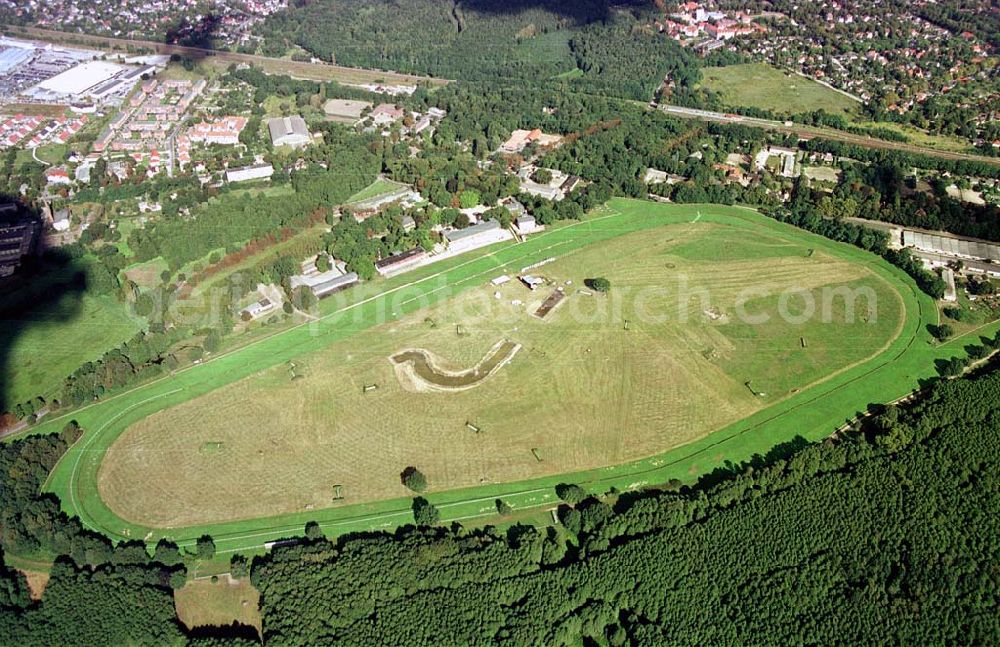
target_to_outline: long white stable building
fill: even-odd
[[[462,229],[446,232],[445,237],[448,243],[448,251],[453,254],[471,250],[496,243],[513,239],[513,234],[508,230],[503,228],[497,220],[488,220],[481,223]]]
[[[1000,245],[982,240],[977,240],[904,229],[902,234],[904,247],[914,247],[919,250],[955,256],[973,260],[987,260],[1000,263]]]

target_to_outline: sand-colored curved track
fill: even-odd
[[[396,374],[401,386],[405,389],[417,392],[437,391],[442,392],[456,392],[476,387],[513,359],[516,354],[521,348],[520,344],[507,340],[499,340],[473,368],[462,370],[450,370],[444,367],[444,362],[433,353],[425,349],[407,349],[392,355],[390,359],[396,369]]]

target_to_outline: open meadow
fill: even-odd
[[[359,320],[345,322],[358,330],[343,339],[139,420],[111,445],[100,466],[96,483],[102,500],[120,518],[149,527],[170,528],[271,516],[406,497],[399,473],[411,464],[427,475],[432,492],[521,481],[634,461],[684,445],[792,396],[881,352],[899,333],[906,310],[894,286],[864,266],[838,257],[790,229],[763,228],[758,220],[713,220],[692,214],[689,221],[666,221],[653,229],[633,232],[552,256],[553,260],[527,272],[547,281],[533,291],[516,279],[495,287],[489,280],[505,272],[484,273],[469,290],[435,303],[424,293],[389,302],[372,327]],[[391,358],[407,350],[425,351],[438,371],[455,374],[475,367],[506,339],[505,360],[467,388],[441,388]],[[604,295],[585,287],[586,278],[607,277],[613,288]],[[560,289],[565,296],[544,318],[538,316],[540,306]],[[808,301],[817,305],[812,317],[801,317]],[[430,292],[446,288],[432,281]]]
[[[700,86],[719,94],[725,105],[754,107],[778,113],[798,114],[822,109],[831,114],[838,114],[846,117],[854,114],[858,106],[858,102],[839,92],[805,77],[784,71],[764,63],[753,63],[704,68]]]
[[[236,581],[226,574],[214,582],[207,578],[190,580],[184,587],[175,591],[174,596],[178,620],[189,629],[230,626],[235,623],[261,631],[261,620],[259,608],[260,594],[252,586],[248,577]]]
[[[385,195],[406,187],[404,184],[383,178],[378,178],[369,185],[351,196],[344,203],[351,204],[378,197]]]
[[[0,339],[11,346],[7,349],[6,383],[2,385],[3,396],[14,405],[40,395],[50,399],[59,395],[64,379],[74,370],[86,362],[98,359],[107,351],[129,338],[141,329],[141,321],[127,312],[126,306],[107,296],[68,295],[33,313],[28,326],[23,320],[0,321]]]

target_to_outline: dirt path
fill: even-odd
[[[496,344],[476,366],[470,369],[458,372],[448,371],[439,367],[431,353],[423,349],[409,349],[393,355],[390,359],[399,370],[404,370],[410,373],[410,377],[417,380],[430,389],[452,391],[463,390],[476,386],[511,360],[522,345],[508,340],[502,340]]]

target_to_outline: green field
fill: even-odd
[[[848,116],[854,114],[859,103],[848,97],[807,78],[783,71],[764,63],[754,63],[703,68],[703,76],[700,86],[719,94],[725,105],[735,107],[745,106],[758,108],[774,112],[796,114],[823,109],[828,113]]]
[[[404,187],[406,185],[386,179],[379,178],[363,189],[348,198],[344,204],[350,204],[373,198],[390,193]]]
[[[420,465],[437,491],[556,475],[639,459],[691,441],[786,397],[789,393],[878,352],[896,334],[903,308],[890,285],[857,265],[748,225],[698,222],[624,234],[566,255],[537,270],[555,284],[532,292],[516,281],[497,288],[482,280],[454,298],[362,332],[295,360],[295,381],[287,366],[278,366],[149,417],[130,428],[109,450],[99,473],[99,495],[120,517],[152,527],[184,526],[321,509],[332,505],[331,488],[340,484],[346,503],[365,503],[407,495],[398,474],[409,465]],[[823,286],[869,286],[878,297],[878,320],[847,325],[838,311],[832,323],[787,324],[779,322],[777,293],[789,284],[811,291],[818,303]],[[389,360],[401,349],[427,349],[454,372],[474,366],[505,338],[523,347],[510,364],[470,390],[446,392]],[[737,323],[733,303],[747,285],[775,294],[750,300],[747,307],[775,319],[764,326]],[[609,295],[597,296],[575,287],[595,275],[607,275],[615,287]],[[564,288],[566,301],[543,320],[532,315],[557,286]],[[683,284],[706,295],[678,305]],[[713,321],[704,311],[728,312],[731,322]],[[768,397],[757,397],[744,384],[749,381]],[[377,391],[364,393],[364,384],[379,384]],[[467,422],[486,431],[471,434]]]
[[[573,69],[557,74],[554,78],[562,80],[574,80],[583,77],[585,74],[585,72],[579,68],[574,67]]]
[[[167,262],[160,257],[141,263],[136,263],[127,267],[123,271],[124,275],[130,280],[135,281],[141,288],[151,288],[162,283],[161,275],[163,271],[169,269]]]
[[[259,608],[259,593],[252,587],[248,577],[241,580],[232,580],[227,576],[223,576],[213,584],[210,579],[191,580],[182,588],[175,591],[174,596],[178,620],[189,629],[230,626],[235,623],[256,628],[259,633],[261,629],[261,620]]]
[[[321,303],[322,319],[277,334],[71,414],[87,431],[53,471],[46,489],[59,495],[68,514],[79,514],[84,524],[116,538],[173,538],[188,547],[201,533],[212,533],[222,555],[239,550],[259,550],[264,542],[300,532],[305,521],[317,520],[327,533],[389,528],[412,520],[408,497],[398,490],[375,494],[369,503],[331,502],[328,488],[345,476],[343,465],[384,455],[383,477],[360,477],[398,488],[398,461],[412,438],[396,441],[390,430],[371,423],[373,417],[412,426],[433,416],[446,418],[422,440],[453,456],[442,438],[465,445],[482,441],[468,460],[493,471],[484,482],[460,487],[470,474],[427,466],[434,490],[429,496],[445,520],[473,520],[494,515],[493,500],[500,495],[519,511],[554,505],[553,484],[572,480],[593,491],[634,488],[675,478],[689,480],[730,461],[740,461],[797,436],[820,439],[869,403],[901,397],[934,372],[933,359],[962,353],[962,346],[997,328],[995,323],[939,346],[933,343],[924,326],[937,318],[935,306],[900,272],[871,255],[733,207],[664,205],[616,199],[580,223],[564,224],[521,244],[503,244],[442,262],[387,281],[372,282]],[[558,259],[537,272],[578,287],[585,270],[600,269],[618,290],[662,280],[664,270],[685,270],[725,296],[738,287],[802,280],[804,288],[867,281],[891,295],[888,313],[862,342],[846,344],[837,332],[782,330],[780,325],[723,331],[700,320],[706,309],[698,305],[687,326],[642,326],[637,316],[627,334],[596,322],[557,334],[574,307],[597,298],[574,294],[547,319],[535,322],[522,315],[512,326],[468,325],[461,344],[445,315],[472,322],[476,313],[443,307],[468,301],[489,279],[551,257]],[[129,443],[115,444],[158,418],[176,416],[225,391],[237,397],[267,384],[286,396],[284,401],[258,389],[253,395],[278,406],[251,420],[243,411],[257,404],[238,397],[227,408],[241,437],[260,446],[242,459],[276,490],[296,490],[298,482],[283,484],[267,472],[289,474],[288,457],[316,470],[315,451],[326,451],[322,477],[305,476],[322,485],[322,505],[308,507],[313,492],[301,493],[293,512],[267,517],[157,528],[121,519],[98,495],[105,454],[112,447],[128,456]],[[528,346],[507,366],[462,396],[481,399],[483,434],[453,429],[476,413],[446,393],[438,408],[401,388],[383,351],[416,342],[437,350],[459,369],[477,361],[501,333],[552,345],[536,358]],[[561,396],[589,410],[598,422],[610,420],[606,371],[627,375],[634,420],[615,419],[605,434],[578,428],[579,440],[568,439],[559,412],[586,421],[585,414],[558,406]],[[317,407],[331,417],[331,427],[353,416],[371,436],[323,447],[323,437],[295,448],[302,429],[276,430],[274,421],[290,418],[285,407],[325,422]],[[174,438],[202,439],[185,429],[161,428],[161,436],[187,456],[225,457],[227,438],[204,437],[205,442],[222,442],[221,451],[205,453]],[[360,411],[336,405],[337,397],[358,397],[370,374],[383,382],[373,395],[380,403]],[[301,379],[302,392],[323,397],[310,400],[289,389],[286,363],[292,359],[328,381]],[[571,473],[552,473],[547,465],[530,471],[515,448],[544,447],[532,434],[552,445],[540,457]],[[160,493],[159,506],[171,498],[202,497],[189,483]],[[521,396],[556,410],[519,411]],[[413,423],[399,419],[402,403],[417,402]],[[522,393],[519,381],[531,379],[549,393]],[[150,454],[149,472],[163,473],[162,456]],[[601,388],[591,400],[580,400],[588,381]],[[652,352],[637,352],[634,337],[647,337]],[[66,421],[53,418],[37,431],[57,431]],[[746,304],[753,313],[767,309],[768,297]],[[367,332],[383,315],[383,338]],[[144,474],[130,484],[149,496]],[[231,474],[234,468],[217,463],[208,469]],[[441,317],[434,329],[428,321],[429,308]],[[824,272],[802,270],[825,259]],[[361,334],[368,345],[342,342]],[[504,417],[523,416],[514,430]],[[212,432],[233,432],[200,420]],[[488,446],[503,447],[492,463]],[[535,422],[537,417],[557,428],[552,432]],[[757,359],[740,348],[764,350]],[[712,275],[716,262],[730,270]],[[639,361],[638,371],[621,362]],[[346,498],[360,493],[345,487]],[[645,389],[660,383],[663,391]]]
[[[307,104],[301,107],[297,107],[294,101],[279,95],[269,95],[262,103],[266,117],[278,117],[287,116],[293,114],[299,115],[308,121],[311,121],[325,118],[325,113],[320,109]],[[265,138],[269,137],[266,120],[262,120],[260,127],[260,131]]]
[[[34,152],[25,148],[18,149],[15,165],[20,166],[23,164],[36,164],[40,163],[48,165],[55,165],[63,163],[66,159],[68,148],[67,144],[59,144],[47,143],[39,146]]]
[[[5,399],[13,405],[41,395],[51,398],[58,395],[64,378],[85,362],[95,360],[140,330],[141,322],[127,313],[125,306],[110,296],[68,295],[61,300],[31,314],[31,322],[15,321],[0,321],[0,337],[8,347],[3,387]]]
[[[548,64],[573,68],[573,54],[569,44],[571,33],[567,30],[557,30],[548,33],[536,35],[522,39],[514,49],[514,54],[518,59],[531,64]]]
[[[955,135],[933,134],[911,125],[891,122],[858,122],[863,126],[882,128],[895,131],[907,137],[910,143],[938,150],[952,152],[975,152],[969,141]]]
[[[840,170],[835,168],[822,166],[807,166],[802,168],[802,174],[811,179],[825,182],[836,183],[840,176]]]

